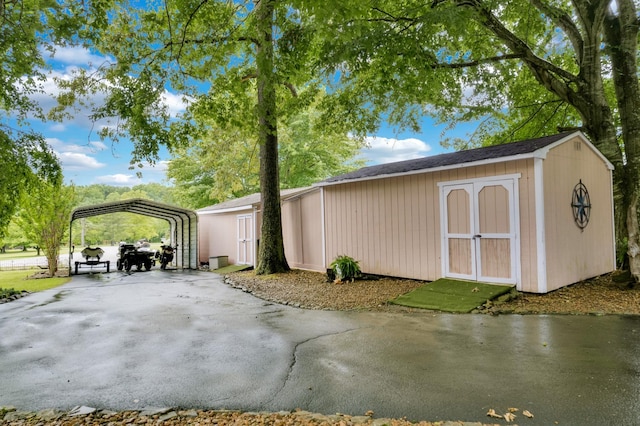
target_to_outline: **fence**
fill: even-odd
[[[35,257],[19,259],[9,260],[0,261],[0,271],[20,270],[37,269],[37,268],[44,269],[48,268],[46,257],[42,256],[38,256],[40,257]],[[58,260],[58,264],[59,268],[68,268],[68,255],[63,256],[59,256]]]

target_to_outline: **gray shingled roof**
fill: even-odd
[[[211,213],[224,210],[246,207],[248,208],[252,206],[260,203],[261,197],[260,193],[256,193],[210,206],[196,210],[197,213]],[[285,189],[281,190],[281,198],[289,198],[308,191],[313,187],[303,187],[301,188]]]
[[[449,153],[409,160],[366,167],[352,172],[327,179],[319,184],[326,184],[337,183],[345,181],[377,177],[431,169],[477,162],[485,160],[529,154],[554,143],[576,132],[566,132],[560,134],[522,141]]]

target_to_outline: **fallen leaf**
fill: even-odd
[[[525,410],[521,413],[525,416],[529,418],[533,418],[535,416],[532,413],[527,410]]]
[[[480,291],[478,287],[476,287],[472,289],[472,292],[478,292]]]
[[[503,416],[506,422],[510,422],[514,421],[516,417],[513,413],[509,412]]]
[[[372,417],[374,415],[374,411],[370,410],[369,410],[364,414],[367,416]]]
[[[499,414],[496,413],[494,409],[489,409],[488,413],[487,411],[487,416],[489,416],[495,418],[503,418],[503,416]]]
[[[508,408],[508,410],[511,414],[512,413],[519,411],[519,409],[517,408]]]

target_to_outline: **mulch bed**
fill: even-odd
[[[227,275],[233,285],[266,300],[309,309],[391,311],[430,312],[422,309],[402,307],[388,303],[391,299],[426,284],[422,281],[384,277],[378,280],[366,280],[335,284],[328,282],[325,274],[309,271],[293,270],[288,273],[257,277],[253,271],[246,271]],[[537,294],[517,292],[515,298],[509,301],[490,303],[478,312],[493,314],[617,314],[640,315],[640,286],[633,286],[619,273],[611,273],[568,286],[546,294]]]

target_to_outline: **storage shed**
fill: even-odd
[[[319,183],[323,213],[323,236],[325,267],[338,255],[348,255],[358,260],[363,271],[368,273],[426,280],[448,277],[495,283],[515,284],[519,291],[544,293],[615,269],[615,244],[612,187],[612,165],[579,131],[500,145],[363,168]]]
[[[259,243],[261,220],[261,195],[257,193],[197,210],[201,227],[199,247],[200,262],[210,262],[224,256],[230,264],[240,264],[255,265]],[[281,190],[281,200],[283,235],[286,256],[290,266],[296,268],[323,271],[325,263],[323,248],[321,192],[319,188],[306,187]]]

